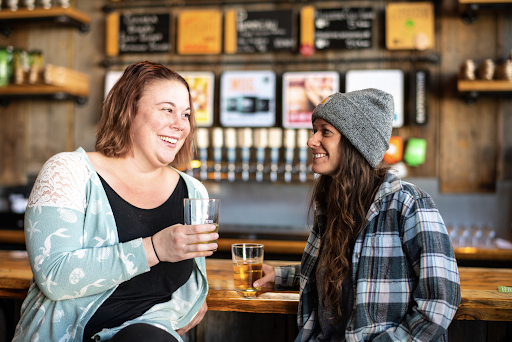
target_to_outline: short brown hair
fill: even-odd
[[[137,112],[139,102],[147,86],[153,82],[162,80],[177,81],[185,86],[189,94],[190,112],[190,132],[183,145],[171,165],[180,169],[189,169],[193,154],[193,143],[196,126],[194,110],[188,84],[182,76],[166,67],[154,62],[145,61],[132,64],[128,66],[121,77],[108,93],[103,105],[101,117],[96,134],[97,139],[95,149],[108,157],[122,157],[131,151],[132,145],[130,130],[132,122]]]

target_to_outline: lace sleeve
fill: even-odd
[[[88,164],[82,160],[81,156],[75,153],[61,153],[54,156],[47,161],[40,172],[32,190],[28,203],[27,208],[35,207],[39,208],[46,206],[75,209],[83,213],[86,207],[85,194],[85,186],[91,175],[92,170]]]

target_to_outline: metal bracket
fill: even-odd
[[[512,94],[512,91],[468,91],[466,92],[461,92],[460,94],[464,102],[469,105],[474,105],[477,101],[479,97],[483,97],[504,98],[511,98]]]
[[[57,93],[45,94],[31,94],[27,95],[23,94],[11,95],[0,95],[0,106],[4,107],[8,107],[11,101],[22,100],[44,100],[65,101],[69,101],[69,100],[73,101],[80,106],[86,104],[88,99],[87,97],[83,96],[74,95],[62,92],[55,92]]]
[[[481,10],[492,10],[496,11],[507,10],[512,10],[512,3],[480,3],[476,0],[475,3],[471,3],[464,6],[464,9],[462,13],[462,19],[465,24],[472,24],[476,22],[478,17],[477,12]]]
[[[90,24],[79,21],[66,15],[59,15],[55,16],[51,16],[35,18],[26,18],[8,19],[4,19],[0,20],[0,31],[4,37],[8,37],[12,35],[13,31],[13,27],[23,24],[28,24],[48,22],[67,26],[76,28],[82,33],[86,33],[90,31]]]

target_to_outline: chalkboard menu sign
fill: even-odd
[[[290,10],[266,11],[252,11],[238,10],[236,13],[236,41],[236,53],[252,53],[257,52],[264,53],[270,51],[294,50],[295,46],[295,39],[293,35],[293,12]]]
[[[139,15],[125,14],[120,17],[119,24],[119,53],[137,53],[160,52],[168,52],[170,49],[170,14],[147,14]]]
[[[325,9],[316,9],[315,14],[315,46],[317,50],[328,49],[351,49],[372,48],[372,33],[373,21],[375,14],[371,7],[353,8]]]

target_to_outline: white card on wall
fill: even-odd
[[[350,70],[346,72],[345,91],[348,92],[370,88],[375,88],[389,93],[394,97],[395,113],[393,120],[393,127],[402,127],[404,123],[404,74],[402,70],[395,69],[391,70]]]
[[[104,96],[104,98],[106,98],[111,89],[115,84],[121,77],[123,73],[123,71],[108,71],[105,76]]]
[[[228,127],[270,127],[275,125],[275,101],[276,77],[274,71],[227,71],[223,73],[221,77],[220,110],[220,121],[223,126]]]

